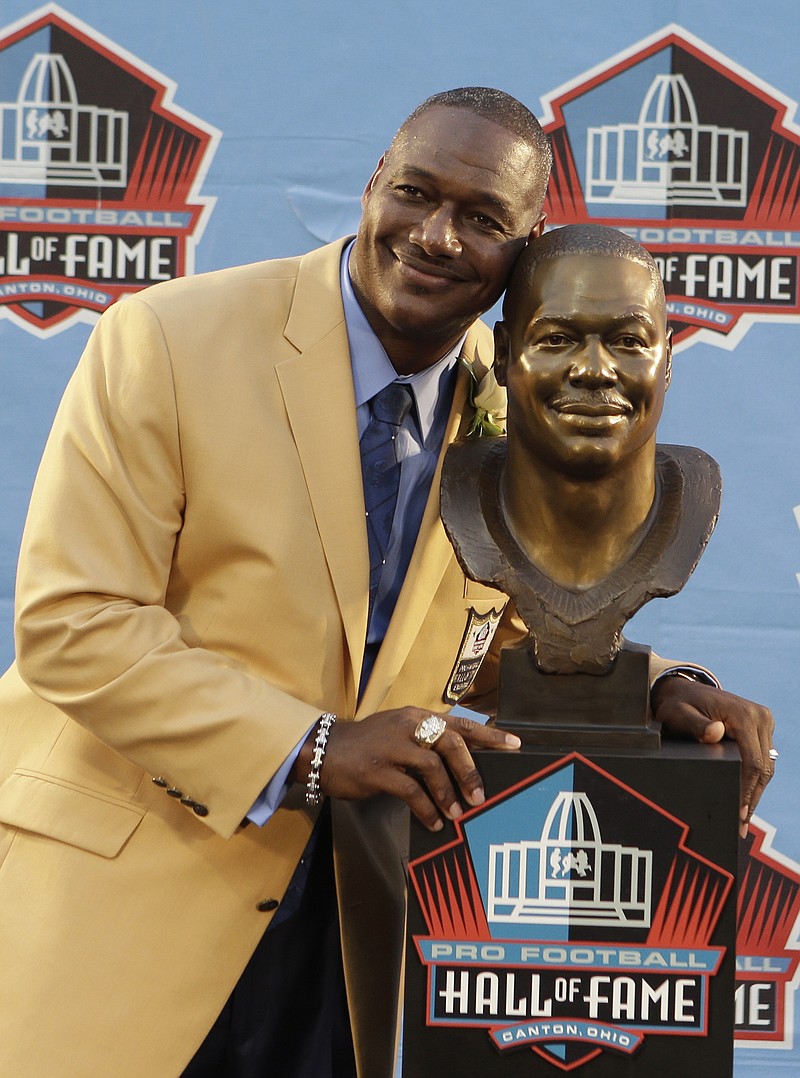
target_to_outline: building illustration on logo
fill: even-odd
[[[0,314],[35,336],[47,337],[78,321],[93,322],[116,299],[163,280],[193,272],[195,250],[215,201],[199,191],[221,133],[173,103],[176,87],[169,79],[54,4],[49,4],[0,32]]]
[[[732,350],[754,322],[800,321],[800,129],[793,119],[797,104],[680,26],[668,26],[543,97],[543,124],[551,139],[555,160],[545,206],[550,226],[595,220],[621,229],[650,249],[664,278],[670,319],[678,349],[700,341]]]
[[[14,182],[85,186],[89,184],[124,187],[127,182],[127,159],[129,114],[125,111],[80,104],[73,76],[64,56],[53,53],[37,53],[30,61],[23,76],[15,103],[0,101],[0,184]],[[7,141],[11,152],[4,150]]]
[[[705,203],[721,206],[746,206],[749,132],[700,123],[694,97],[685,76],[681,74],[657,74],[643,100],[637,123],[590,127],[587,136],[587,198],[589,202],[655,203],[672,206]]]
[[[652,851],[602,842],[600,825],[593,805],[585,793],[564,790],[558,793],[546,817],[540,839],[493,844],[489,846],[488,895],[488,923],[584,925],[649,926],[651,918],[652,874]]]

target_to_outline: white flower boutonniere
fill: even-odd
[[[496,436],[504,434],[507,408],[506,389],[498,384],[492,368],[487,368],[476,354],[475,359],[471,362],[464,358],[462,360],[471,374],[470,402],[474,410],[474,414],[466,436]]]

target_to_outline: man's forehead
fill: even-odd
[[[534,148],[523,139],[501,125],[465,108],[448,108],[434,106],[408,122],[398,133],[389,150],[386,160],[387,167],[398,169],[416,167],[440,174],[455,168],[474,170],[476,174],[484,174],[484,182],[489,182],[489,177],[495,177],[495,183],[509,177],[517,181],[529,178]]]
[[[480,132],[492,129],[502,133],[509,140],[524,141],[512,131],[497,121],[466,107],[434,105],[406,121],[397,133],[394,141],[419,138],[431,130],[447,129],[454,138],[469,139],[476,137]]]
[[[641,307],[653,313],[662,313],[664,309],[663,299],[648,267],[638,260],[621,256],[589,254],[566,254],[534,261],[529,266],[522,287],[511,289],[512,308],[524,307],[530,316],[534,309],[563,307],[564,312],[579,312],[582,306],[595,307],[618,308],[620,314],[635,307]]]

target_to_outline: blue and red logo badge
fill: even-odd
[[[747,838],[741,846],[737,916],[737,939],[735,1033],[737,1047],[762,1048],[792,1048],[794,1041],[794,998],[800,979],[800,865],[773,848],[775,828],[760,819],[754,819],[750,825]]]
[[[604,1050],[631,1056],[648,1035],[706,1037],[708,1030],[710,983],[719,970],[725,951],[710,942],[734,882],[731,874],[687,848],[688,826],[575,752],[471,811],[456,822],[457,840],[410,864],[410,877],[428,933],[413,937],[417,954],[427,973],[427,1026],[481,1028],[500,1052],[530,1049],[564,1072],[579,1068]]]
[[[680,27],[669,26],[544,97],[545,125],[554,146],[554,168],[545,209],[551,225],[598,220],[627,232],[652,251],[664,279],[677,344],[700,340],[731,349],[755,321],[799,321],[798,268],[800,256],[800,128],[792,121],[797,104]]]
[[[0,314],[43,338],[76,321],[92,321],[120,296],[193,270],[194,250],[215,200],[198,194],[220,133],[173,103],[174,83],[56,6],[51,4],[0,32]]]

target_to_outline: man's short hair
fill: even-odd
[[[534,179],[544,193],[548,181],[552,162],[552,152],[549,139],[537,119],[527,107],[511,95],[501,90],[488,87],[472,86],[452,89],[432,95],[415,108],[395,134],[393,144],[411,122],[432,108],[439,107],[468,110],[508,130],[532,149],[534,162]]]
[[[642,246],[625,233],[607,226],[591,223],[582,223],[556,228],[529,242],[515,265],[503,304],[503,318],[508,320],[511,310],[518,303],[520,290],[529,282],[536,268],[540,263],[569,255],[623,258],[643,266],[648,272],[655,292],[661,303],[665,302],[664,286],[660,272],[651,254]]]

